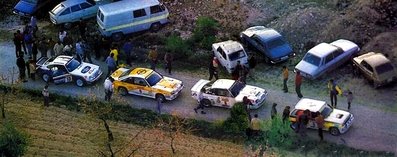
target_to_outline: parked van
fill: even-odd
[[[104,5],[99,7],[97,14],[97,21],[101,34],[107,37],[111,37],[115,40],[119,40],[126,34],[146,30],[150,29],[156,31],[160,29],[161,25],[167,23],[169,14],[168,9],[162,4],[157,0],[124,0]]]

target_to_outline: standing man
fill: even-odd
[[[48,107],[49,105],[49,96],[48,85],[45,85],[44,89],[42,90],[42,94],[44,98],[44,106]]]
[[[209,67],[209,73],[210,75],[209,80],[211,81],[214,76],[216,81],[218,78],[218,61],[216,57],[213,57],[213,60],[210,62]]]
[[[240,72],[242,71],[242,67],[239,60],[238,62],[237,60],[237,63],[233,71],[232,72],[232,79],[234,80],[238,80],[241,75],[239,74],[243,74]]]
[[[173,57],[171,53],[167,52],[166,53],[164,57],[165,65],[165,70],[169,69],[168,70],[168,72],[171,76],[172,65]]]
[[[29,71],[28,69],[30,76],[30,77],[32,80],[36,80],[35,79],[36,65],[35,60],[29,60]]]
[[[123,50],[126,55],[126,61],[127,65],[131,66],[131,55],[133,46],[131,42],[131,39],[127,39],[127,40],[124,44],[122,50],[123,48]]]
[[[157,48],[153,48],[149,51],[148,58],[150,62],[150,67],[152,70],[156,70],[155,69],[157,63],[158,55]]]
[[[105,63],[107,64],[108,68],[108,72],[106,76],[108,77],[109,76],[116,70],[116,62],[115,62],[113,57],[114,57],[113,55],[115,54],[112,53],[106,58]]]
[[[347,96],[348,106],[348,110],[350,110],[351,104],[353,100],[353,93],[349,90],[348,89]]]
[[[76,49],[77,60],[82,61],[84,60],[84,46],[82,40],[83,39],[78,39],[75,45]]]
[[[113,58],[117,67],[118,64],[118,56],[119,54],[117,49],[117,45],[116,44],[112,45],[112,46],[110,54],[113,54]]]
[[[324,119],[320,112],[318,111],[316,112],[317,116],[315,119],[316,125],[317,123],[318,130],[318,134],[320,138],[321,141],[323,141],[323,131],[324,123]]]
[[[50,57],[54,57],[55,55],[54,47],[55,47],[56,42],[51,39],[53,38],[49,38],[47,42],[48,44],[48,50],[46,51],[50,51]]]
[[[290,112],[290,106],[286,106],[283,111],[282,120],[284,124],[287,120],[289,116]]]
[[[301,71],[297,71],[296,73],[295,82],[295,89],[298,96],[298,98],[302,98],[303,96],[301,93],[302,75],[301,77],[300,72]]]
[[[86,29],[86,24],[84,20],[80,19],[79,22],[78,26],[80,34],[80,37],[85,40],[86,38],[85,39]]]
[[[243,98],[243,102],[245,109],[246,112],[248,116],[248,119],[250,122],[252,118],[250,112],[250,107],[252,104],[250,100],[249,100],[247,96],[244,96]]]
[[[26,30],[25,32],[24,30],[24,42],[26,46],[27,52],[30,57],[32,56],[33,38],[32,34],[30,33]]]
[[[339,95],[343,92],[342,91],[333,79],[329,79],[331,80],[328,83],[328,87],[330,95],[331,103],[331,107],[332,105],[335,109],[337,106],[337,97],[338,93]]]
[[[157,110],[159,115],[161,115],[161,113],[162,103],[160,99],[157,99]]]
[[[19,73],[19,77],[20,81],[27,82],[26,78],[25,67],[26,67],[25,65],[25,61],[23,57],[24,57],[22,52],[18,57],[16,61],[17,67],[18,65]]]
[[[285,66],[283,66],[282,74],[283,76],[283,89],[284,93],[288,93],[288,89],[287,84],[289,73],[288,68]]]
[[[19,29],[15,34],[14,32],[14,36],[13,40],[15,47],[15,51],[17,59],[21,53],[22,54],[23,54],[22,49],[22,42],[19,37],[20,32],[19,34],[18,31],[19,33]]]
[[[277,108],[276,110],[277,103],[273,103],[271,113],[271,119],[274,119],[277,115]]]
[[[253,119],[252,117],[251,123],[252,135],[256,136],[259,135],[260,129],[260,119],[258,118],[258,114],[256,114],[255,114]]]
[[[62,54],[64,46],[60,40],[54,45],[53,50],[55,54],[55,56],[58,56]]]
[[[299,129],[298,129],[301,136],[307,136],[306,133],[307,125],[309,121],[309,116],[308,116],[310,111],[308,110],[303,111],[303,114],[298,117],[299,125]]]
[[[38,48],[41,54],[41,57],[47,57],[48,45],[48,44],[45,37],[41,37],[43,38],[39,41],[38,46]]]
[[[105,81],[104,83],[105,95],[105,101],[110,101],[111,99],[111,98],[113,91],[113,87],[114,89],[113,83],[114,79],[112,77],[108,77]]]

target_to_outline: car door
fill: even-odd
[[[227,66],[227,62],[226,55],[222,48],[220,46],[215,50],[217,51],[217,55],[218,59],[222,66],[229,68]]]
[[[54,83],[55,84],[59,84],[71,82],[73,81],[73,79],[72,75],[68,73],[65,67],[60,65],[56,65],[51,68],[52,74],[52,79]]]
[[[87,1],[80,4],[80,6],[82,15],[81,17],[82,19],[86,19],[91,17],[95,15],[96,13],[96,7],[94,7],[94,4],[92,4]]]
[[[67,21],[69,21],[71,14],[71,12],[70,7],[65,9],[59,14],[59,16],[57,18],[58,23],[63,23]]]
[[[120,83],[117,88],[118,88],[122,87],[127,89],[127,92],[130,94],[135,94],[133,93],[132,93],[135,85],[134,84],[134,78],[132,77],[128,77],[120,81]],[[119,89],[115,89],[117,90]]]
[[[143,7],[142,9],[138,9],[133,11],[134,22],[135,30],[134,29],[135,33],[137,31],[141,31],[147,29],[149,27],[147,23],[141,23],[146,19],[148,19],[148,14],[147,14],[145,9]]]
[[[360,63],[359,69],[360,68],[366,78],[370,80],[373,80],[374,75],[374,71],[372,67],[364,60]]]
[[[80,4],[77,4],[70,7],[71,9],[70,23],[71,22],[77,21],[84,16],[84,14],[80,6]]]
[[[253,38],[252,43],[256,49],[262,53],[263,53],[267,56],[269,56],[269,55],[265,46],[262,42],[259,36],[255,35],[251,38]]]
[[[319,70],[321,74],[320,75],[332,69],[335,62],[334,58],[332,53],[330,53],[324,57],[323,60],[322,64],[323,65],[319,66]]]
[[[132,94],[148,97],[153,97],[154,94],[150,87],[145,79],[136,77],[135,76],[133,82],[134,86],[132,92],[131,90],[131,94]]]
[[[217,106],[228,108],[231,108],[235,101],[233,97],[232,98],[230,92],[226,89],[216,89],[215,88],[214,93],[216,96],[214,100],[212,100],[216,102],[214,103],[218,105]]]

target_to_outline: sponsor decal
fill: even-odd
[[[86,66],[81,70],[81,74],[82,72],[83,74],[88,72],[91,68],[90,66]]]

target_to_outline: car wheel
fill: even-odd
[[[330,129],[330,134],[334,136],[336,136],[340,134],[339,129],[338,129],[334,127],[333,127],[331,128]]]
[[[201,103],[206,107],[211,107],[212,106],[211,101],[207,99],[203,99],[202,101],[201,99]]]
[[[156,32],[160,30],[161,24],[158,22],[154,23],[153,23],[150,28],[150,29],[152,32]]]
[[[50,76],[48,74],[44,73],[42,76],[43,81],[48,83],[50,79]]]
[[[127,89],[124,87],[119,87],[118,90],[119,94],[123,96],[126,96],[128,93]]]
[[[164,96],[165,95],[160,94],[156,94],[155,98],[157,102],[158,101],[163,102],[166,100]]]
[[[75,82],[78,87],[83,87],[85,83],[85,81],[81,78],[77,78]]]
[[[64,26],[63,27],[66,29],[71,29],[72,27],[72,23],[66,23],[62,25]]]
[[[118,33],[113,33],[112,36],[112,40],[115,41],[119,41],[123,38],[124,34],[121,32],[116,32]]]

